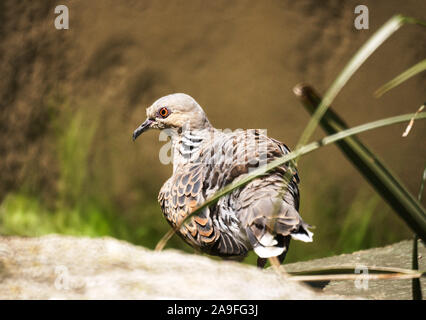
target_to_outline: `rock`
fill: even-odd
[[[336,266],[349,265],[358,265],[360,268],[364,266],[369,267],[393,267],[398,268],[411,269],[412,251],[413,240],[407,240],[381,248],[376,248],[353,253],[308,261],[285,265],[286,271],[291,272]],[[369,280],[365,289],[361,286],[355,286],[355,282],[350,280],[340,281],[332,281],[324,287],[323,292],[328,294],[349,295],[361,297],[369,299],[412,299],[412,283],[411,279],[399,280]],[[426,271],[426,248],[420,240],[418,241],[419,270]],[[424,277],[421,280],[422,295],[426,298],[426,281]]]
[[[0,299],[338,299],[342,296],[319,293],[302,284],[290,281],[285,281],[272,270],[260,270],[255,267],[231,261],[216,261],[207,257],[170,250],[156,252],[111,238],[90,238],[50,235],[37,238],[7,237],[0,237]]]
[[[380,299],[411,299],[411,280],[370,280],[367,290],[357,288],[352,280],[332,281],[322,290],[314,289],[303,284],[283,279],[271,269],[261,270],[255,267],[231,261],[217,261],[204,256],[183,253],[172,249],[158,252],[111,238],[93,238],[50,235],[37,238],[9,237],[0,237],[0,300],[5,299],[334,299],[357,298]],[[410,268],[412,241],[404,241],[382,248],[378,248],[326,258],[284,265],[288,272],[326,267],[346,265],[372,266]],[[426,248],[419,242],[419,254],[422,258],[426,255]],[[419,260],[419,270],[425,270],[425,258]],[[426,284],[423,278],[422,285],[424,297]]]

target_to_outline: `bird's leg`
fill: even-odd
[[[286,249],[282,254],[278,256],[278,259],[280,263],[281,265],[285,259],[287,253],[289,249],[289,245],[290,243],[291,237],[285,237],[284,240],[284,245],[286,248]]]
[[[285,259],[287,252],[287,250],[282,253],[282,254],[278,256],[279,263],[282,264]]]
[[[265,258],[258,257],[257,262],[257,267],[261,269],[263,269],[267,261],[267,259]]]

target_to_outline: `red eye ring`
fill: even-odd
[[[164,107],[160,108],[158,112],[159,114],[162,118],[167,118],[165,117],[169,116],[170,113],[167,107]]]

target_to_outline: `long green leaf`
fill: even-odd
[[[405,71],[376,90],[374,94],[377,98],[382,96],[383,94],[407,80],[417,74],[425,70],[426,70],[426,59],[423,60]]]
[[[396,177],[375,154],[371,151],[356,137],[352,137],[338,142],[338,146],[348,159],[359,171],[364,177],[389,204],[394,210],[407,224],[411,229],[423,239],[426,239],[426,217],[425,210],[420,203]],[[312,88],[304,84],[294,87],[294,92],[301,100],[303,104],[310,113],[314,113],[321,100]],[[347,126],[343,120],[332,110],[328,109],[324,116],[320,121],[322,128],[329,134],[338,134],[342,132],[346,132]]]
[[[421,279],[415,278],[413,279],[412,280],[412,294],[413,300],[422,300],[422,295],[421,284],[420,280]],[[413,240],[412,259],[412,269],[414,270],[418,270],[419,266],[418,265],[418,237],[419,236],[415,235]],[[423,171],[423,172],[419,190],[418,197],[418,201],[420,202],[422,198],[423,191],[425,180],[426,182],[426,165]]]
[[[421,180],[418,196],[418,201],[420,202],[422,198],[424,187],[424,186],[426,179],[426,165],[425,168],[424,168]]]
[[[388,267],[364,266],[368,270],[368,274],[357,274],[356,272],[357,266],[347,265],[341,265],[337,267],[328,267],[292,272],[286,272],[287,279],[298,281],[329,281],[346,280],[367,279],[371,280],[388,279],[415,279],[419,280],[425,274],[418,271],[407,269]]]
[[[341,274],[354,274],[358,266],[359,265],[351,265],[344,265],[325,267],[315,268],[311,268],[307,270],[298,271],[290,272],[292,271],[287,271],[288,274],[293,275],[318,275]],[[398,268],[394,267],[367,266],[363,266],[368,272],[374,274],[378,273],[387,274],[397,273],[401,274],[420,275],[419,272],[411,269]]]
[[[412,294],[413,300],[422,300],[422,295],[420,279],[418,278],[413,278],[412,281]],[[414,270],[418,270],[418,237],[419,236],[415,235],[413,240],[412,259],[412,269]]]
[[[330,144],[357,134],[363,132],[381,127],[403,122],[409,121],[414,114],[406,114],[375,121],[342,131],[324,138],[319,141],[310,143],[295,150],[255,170],[236,181],[231,183],[220,190],[199,206],[181,222],[176,229],[171,229],[159,242],[156,247],[156,250],[162,250],[162,249],[173,234],[178,229],[190,218],[205,208],[215,203],[223,196],[259,177],[279,166],[289,162],[291,160]],[[422,112],[417,115],[417,119],[426,119],[426,112]],[[422,235],[426,237],[426,233]]]
[[[387,39],[403,25],[407,23],[414,24],[426,25],[425,22],[413,18],[400,15],[395,15],[389,20],[377,31],[373,35],[356,53],[341,72],[332,84],[325,94],[323,99],[308,123],[300,138],[296,148],[306,144],[318,125],[319,121],[342,88],[352,76],[373,52]]]

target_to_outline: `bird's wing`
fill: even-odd
[[[178,234],[194,247],[203,249],[217,255],[244,255],[247,251],[247,246],[239,236],[242,229],[247,233],[248,239],[254,248],[266,243],[264,238],[265,234],[270,235],[272,244],[277,235],[288,235],[292,232],[297,232],[303,223],[297,211],[299,203],[299,194],[297,185],[299,178],[296,171],[292,172],[292,179],[286,192],[279,196],[283,186],[282,178],[288,168],[285,164],[254,180],[243,187],[220,199],[217,204],[203,210],[192,218],[179,230]],[[232,182],[242,178],[252,169],[256,168],[288,153],[289,149],[283,144],[262,134],[257,130],[245,130],[238,133],[219,135],[217,139],[206,145],[200,154],[198,161],[184,166],[171,177],[162,188],[159,195],[159,201],[166,219],[174,228],[182,222],[195,208],[220,189]],[[275,198],[279,198],[280,209],[276,215],[270,204]],[[239,222],[238,231],[231,221],[234,217]],[[274,221],[274,228],[270,227]]]
[[[158,199],[164,214],[168,222],[175,228],[180,225],[189,214],[205,201],[205,197],[202,190],[203,189],[204,171],[202,164],[198,163],[186,168],[185,171],[177,172],[166,182],[160,191]],[[219,231],[214,228],[212,220],[210,216],[210,209],[206,208],[192,217],[180,227],[177,233],[196,249],[200,248],[204,248],[212,246],[219,236]]]
[[[257,254],[262,257],[276,256],[284,252],[287,248],[285,239],[289,237],[295,238],[304,241],[312,241],[312,234],[308,229],[309,225],[304,222],[298,213],[299,203],[299,188],[298,190],[299,177],[296,170],[292,169],[292,178],[288,185],[285,184],[283,178],[289,167],[285,164],[276,168],[263,176],[253,180],[249,183],[236,194],[237,199],[235,209],[237,216],[241,223],[241,227],[245,229],[250,242]],[[266,155],[266,158],[268,163],[290,152],[289,148],[280,142],[261,134],[257,136],[257,143]],[[256,156],[255,152],[251,151],[247,158],[252,158]],[[255,147],[249,146],[242,146],[247,150],[255,150]],[[237,144],[235,148],[241,148],[241,144]]]

